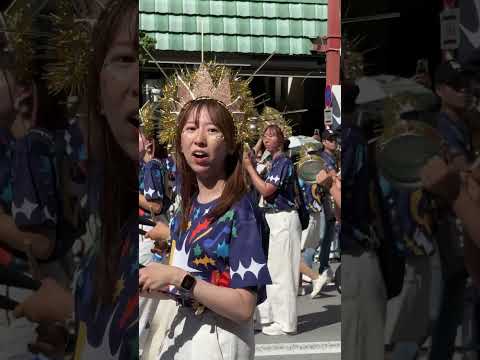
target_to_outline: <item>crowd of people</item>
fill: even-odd
[[[71,2],[62,3],[62,9],[56,1],[28,2],[7,2],[8,12],[1,16],[0,107],[0,242],[2,283],[0,289],[2,304],[0,319],[0,358],[7,359],[67,358],[73,356],[77,359],[130,359],[138,357],[138,195],[137,190],[139,74],[138,49],[138,2],[132,0],[110,1],[92,24],[62,28],[69,38],[59,41],[59,20],[64,27],[74,9]],[[50,52],[50,46],[63,50],[62,55]],[[80,48],[79,39],[90,38],[84,47]],[[85,93],[73,91],[85,88]]]
[[[148,200],[139,202],[141,217],[151,219],[150,227],[139,238],[142,263],[139,280],[141,288],[140,327],[140,353],[143,359],[191,359],[198,356],[211,358],[254,359],[254,332],[258,331],[271,336],[297,333],[297,295],[306,293],[300,289],[302,272],[312,281],[310,297],[315,297],[332,278],[332,271],[329,266],[329,253],[339,215],[341,182],[336,161],[338,148],[335,134],[327,129],[322,135],[323,149],[311,150],[324,159],[313,184],[300,179],[291,157],[281,121],[266,125],[253,149],[239,142],[233,118],[225,104],[212,97],[199,97],[186,103],[179,112],[172,153],[163,152],[163,158],[148,158],[149,146],[167,148],[155,141],[156,136],[141,134],[140,162],[139,197]],[[320,214],[327,218],[323,222],[329,237],[323,268],[316,272],[311,268],[315,250],[328,242],[320,231]],[[301,210],[306,214],[308,223],[302,227],[299,214]],[[162,165],[152,177],[151,162]],[[332,215],[327,216],[326,206]],[[157,212],[151,202],[156,202]]]
[[[60,39],[53,23],[59,22],[57,2],[48,1],[28,6],[17,1],[1,19],[0,106],[0,250],[1,358],[33,358],[120,359],[142,358],[181,359],[206,358],[254,359],[254,330],[271,336],[297,333],[297,295],[309,292],[315,298],[334,275],[329,265],[331,245],[339,235],[341,198],[338,135],[325,130],[314,149],[307,150],[323,159],[315,181],[304,181],[298,174],[296,159],[289,149],[289,135],[281,118],[258,131],[251,150],[239,136],[238,111],[212,89],[181,104],[175,116],[174,142],[160,143],[158,126],[153,132],[141,123],[139,74],[138,1],[112,1],[82,30],[89,29],[86,56],[74,41],[75,59],[57,58],[44,44]],[[10,31],[11,26],[31,25],[30,31]],[[57,75],[60,60],[64,66],[79,66]],[[320,271],[313,266],[316,253],[320,260]],[[83,56],[88,59],[85,69],[81,68]],[[70,10],[64,3],[61,16]],[[56,45],[69,46],[67,41]]]
[[[403,133],[384,130],[384,134],[415,134],[426,147],[438,137],[440,142],[436,156],[425,159],[424,154],[411,154],[411,149],[398,148],[395,155],[390,154],[390,170],[395,164],[399,169],[396,175],[381,166],[378,159],[387,141],[373,132],[371,122],[358,123],[359,113],[363,110],[355,104],[361,90],[352,80],[346,81],[342,88],[342,167],[344,206],[342,210],[342,229],[340,243],[342,254],[342,359],[416,359],[426,354],[429,359],[452,359],[455,353],[478,353],[478,332],[479,328],[478,313],[478,244],[479,168],[473,138],[478,130],[477,84],[478,64],[471,63],[461,64],[452,59],[438,66],[432,79],[420,83],[429,85],[440,101],[437,108],[423,112],[418,108],[399,114],[397,119],[382,119],[382,123],[406,129]],[[419,178],[415,185],[402,183],[406,177]],[[460,349],[457,340],[459,326],[463,329]],[[415,173],[404,174],[416,168]],[[432,131],[421,131],[426,127]]]

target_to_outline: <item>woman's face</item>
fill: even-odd
[[[323,142],[324,147],[332,152],[336,150],[337,146],[337,144],[336,139],[332,137],[332,138],[325,139]]]
[[[100,76],[100,84],[101,88],[100,95],[101,114],[105,116],[109,126],[116,141],[131,160],[138,160],[139,120],[138,116],[139,96],[139,87],[138,40],[138,35],[136,25],[136,12],[131,10],[130,14],[125,15],[119,26],[110,48],[107,52]]]
[[[281,150],[281,148],[283,145],[282,139],[278,137],[276,132],[273,128],[269,128],[264,132],[263,137],[263,142],[266,149],[267,150],[272,154],[273,154]]]
[[[223,135],[219,128],[211,121],[210,116],[207,110],[204,108],[200,110],[198,125],[195,123],[195,119],[192,111],[182,130],[181,139],[181,149],[187,163],[199,178],[223,177],[225,173],[225,161],[227,154],[227,146]]]

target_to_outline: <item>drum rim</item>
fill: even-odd
[[[380,138],[376,147],[376,163],[380,173],[384,177],[393,185],[399,188],[410,189],[418,189],[423,185],[419,174],[415,176],[415,180],[409,181],[400,181],[392,176],[388,171],[385,171],[385,167],[380,159],[382,158],[382,154],[386,146],[403,137],[415,137],[420,138],[426,136],[415,131],[415,125],[427,131],[430,136],[428,137],[437,149],[436,153],[432,154],[430,158],[441,154],[441,137],[438,133],[435,128],[428,124],[418,121],[410,121],[410,124],[414,123],[414,126],[407,129],[404,124],[397,124],[385,131]],[[403,129],[405,131],[395,134],[395,130],[399,131]]]

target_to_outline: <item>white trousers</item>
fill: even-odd
[[[269,247],[267,264],[272,280],[272,285],[266,285],[267,297],[264,303],[260,304],[257,308],[261,324],[276,323],[280,325],[281,329],[285,332],[297,332],[297,307],[296,302],[299,283],[299,274],[301,238],[301,224],[296,210],[291,212],[282,212],[271,214],[266,213],[266,219],[270,229]]]
[[[308,228],[302,231],[301,244],[301,251],[307,248],[316,249],[320,244],[321,237],[320,228],[321,217],[322,213],[318,212],[319,213],[310,213],[309,219],[309,223]]]
[[[202,314],[197,317],[190,308],[177,307],[177,312],[172,322],[170,330],[163,343],[158,360],[196,360],[200,359],[217,360],[254,360],[255,348],[253,326],[253,321],[251,320],[242,324],[238,324],[207,310]]]

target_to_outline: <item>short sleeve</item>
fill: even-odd
[[[163,200],[164,196],[164,181],[161,166],[156,161],[151,161],[146,164],[144,172],[144,187],[143,192],[145,197],[147,201],[159,201]]]
[[[274,162],[273,161],[271,170],[270,170],[266,179],[266,182],[274,185],[278,187],[282,187],[287,181],[289,176],[292,176],[293,170],[291,163],[285,158],[282,159]]]
[[[245,197],[235,209],[234,217],[232,223],[230,248],[229,259],[231,282],[231,288],[240,288],[255,287],[259,289],[272,282],[270,276],[267,266],[267,259],[262,244],[262,231],[260,219],[258,219],[251,204]]]
[[[48,140],[39,135],[32,136],[28,135],[25,139],[16,144],[15,152],[14,171],[12,213],[16,226],[49,226],[54,227],[57,222],[57,215],[55,154],[53,150],[53,146]]]

